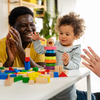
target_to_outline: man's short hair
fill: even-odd
[[[33,13],[29,8],[22,6],[18,7],[17,7],[13,9],[8,17],[8,19],[10,26],[13,26],[15,24],[16,20],[19,16],[29,14],[34,17]]]

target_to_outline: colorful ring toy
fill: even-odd
[[[49,47],[45,46],[44,49],[47,50],[56,50],[58,48],[55,46]]]
[[[46,53],[55,53],[55,51],[53,50],[46,50]]]

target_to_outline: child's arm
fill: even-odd
[[[32,36],[27,36],[30,37],[32,40],[33,38],[33,43],[35,50],[38,54],[45,54],[46,50],[44,50],[44,46],[46,45],[41,45],[40,39],[41,40],[45,41],[46,40],[42,38],[38,35],[40,34],[38,32],[37,35],[35,31],[34,34],[32,33],[31,32]]]
[[[79,69],[79,66],[81,61],[81,48],[80,47],[76,49],[75,51],[73,52],[72,57],[69,59],[69,62],[67,61],[68,57],[66,57],[65,61],[63,63],[64,64],[64,68],[69,69],[69,70],[72,70],[72,69]],[[66,63],[65,62],[66,61]],[[66,65],[67,64],[67,65]]]
[[[34,40],[34,41],[39,40],[45,41],[45,39],[41,38],[39,35],[39,33],[36,34],[36,32],[33,33],[35,34],[31,33],[32,36],[27,36],[29,37]]]

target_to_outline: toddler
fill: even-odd
[[[84,21],[81,17],[80,19],[80,15],[75,14],[74,12],[70,12],[69,14],[64,16],[57,19],[57,23],[55,27],[55,29],[59,36],[59,41],[56,41],[55,46],[57,46],[57,47],[56,51],[55,49],[57,62],[56,65],[63,65],[63,68],[68,70],[79,69],[79,65],[81,60],[81,46],[80,44],[76,45],[73,45],[74,40],[76,40],[80,38],[84,33],[85,29]],[[58,94],[50,99],[51,100],[76,100],[77,96],[76,95],[76,90],[75,85],[73,85],[71,86]],[[34,34],[31,35],[33,36],[28,36],[34,40],[33,42],[34,46],[34,47],[37,53],[42,54],[42,53],[45,54],[46,52],[46,50],[44,50],[44,46],[42,44],[41,46],[40,40],[44,40],[39,36],[39,32],[38,34],[34,33]]]

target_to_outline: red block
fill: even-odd
[[[30,61],[30,57],[25,57],[25,61],[28,62]]]
[[[67,77],[67,75],[63,72],[58,76],[61,77]]]
[[[12,67],[9,67],[10,72],[11,71],[15,71],[14,70]]]
[[[38,71],[39,73],[44,74],[45,74],[45,71]]]
[[[47,69],[44,71],[48,73],[51,71]]]

